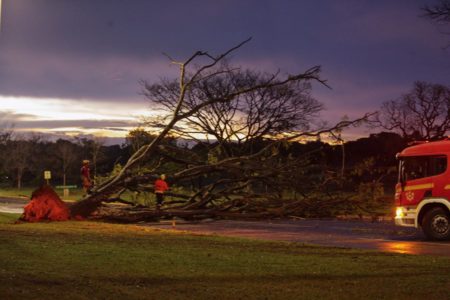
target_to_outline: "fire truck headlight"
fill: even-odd
[[[400,207],[399,206],[396,210],[396,217],[399,218],[404,217],[405,215],[405,214],[402,208]]]

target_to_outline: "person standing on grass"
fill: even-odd
[[[83,160],[82,163],[81,174],[82,186],[85,193],[89,193],[92,186],[92,183],[90,175],[90,171],[89,160]]]
[[[156,196],[157,205],[157,209],[161,209],[160,208],[164,200],[164,193],[170,188],[165,180],[166,178],[165,174],[163,174],[155,181],[154,186],[154,188]]]

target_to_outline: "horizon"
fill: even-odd
[[[86,134],[72,135],[42,132],[38,131],[19,132],[15,132],[13,127],[9,129],[12,134],[13,140],[31,140],[37,136],[41,138],[41,140],[54,143],[58,140],[65,140],[74,143],[79,139],[95,140],[105,146],[113,146],[117,145],[121,146],[126,144],[126,137],[97,136],[92,134]],[[334,140],[326,134],[323,134],[319,136],[306,138],[302,140],[291,140],[288,142],[302,144],[319,141],[333,146],[337,145],[341,145],[341,142]],[[400,138],[402,138],[400,134],[392,131],[380,131],[378,132],[373,132],[366,135],[359,135],[354,137],[354,139],[342,139],[345,144],[352,142],[357,142],[363,139],[369,139],[384,134],[391,134],[396,135]],[[189,149],[200,141],[214,144],[216,140],[208,139],[191,139],[178,137],[180,138],[175,138],[180,147],[181,146],[189,145]]]

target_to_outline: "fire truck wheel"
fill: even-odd
[[[426,212],[422,222],[422,228],[424,233],[428,239],[441,241],[442,240],[450,240],[450,217],[447,211],[440,207],[435,207]]]

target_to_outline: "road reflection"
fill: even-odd
[[[382,251],[406,254],[419,255],[431,255],[450,256],[450,243],[446,241],[442,242],[413,241],[384,241],[376,243],[376,248]]]
[[[411,242],[395,241],[393,242],[388,242],[382,243],[379,245],[379,249],[383,251],[390,252],[400,253],[405,254],[422,254],[421,251],[417,251],[422,247],[417,247],[416,243]]]

